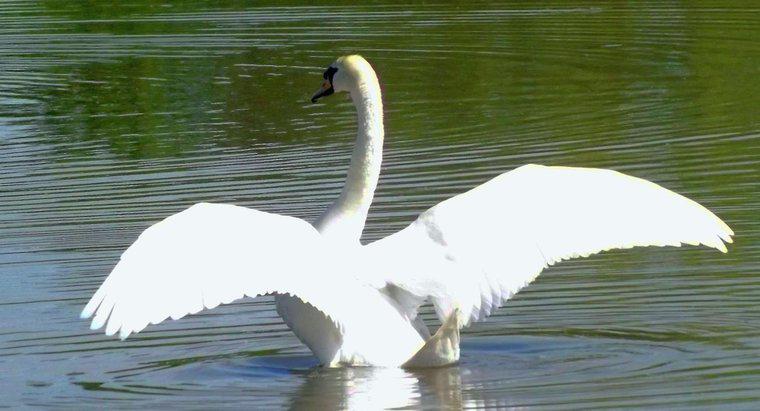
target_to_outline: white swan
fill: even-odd
[[[348,92],[358,111],[358,134],[345,186],[339,197],[312,225],[302,220],[232,205],[199,203],[148,228],[133,243],[82,311],[82,319],[94,315],[92,330],[106,325],[106,335],[118,333],[122,339],[168,317],[175,319],[248,296],[275,294],[278,313],[324,365],[435,366],[458,361],[460,328],[489,315],[548,266],[562,260],[616,248],[704,244],[724,252],[734,233],[723,221],[697,203],[650,182],[609,170],[528,165],[505,173],[473,189],[432,207],[405,229],[365,247],[358,243],[379,177],[384,133],[381,94],[377,78],[369,62],[357,55],[338,58],[325,72],[322,86],[311,101],[338,92]],[[432,302],[443,324],[433,337],[417,315],[418,307],[426,301]]]

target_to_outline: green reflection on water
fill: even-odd
[[[385,84],[389,129],[408,138],[462,141],[531,138],[558,141],[564,149],[671,136],[752,132],[758,128],[756,105],[759,97],[757,28],[748,22],[719,20],[743,17],[740,11],[679,7],[603,4],[594,6],[544,5],[509,5],[503,13],[478,12],[482,5],[446,10],[417,7],[408,16],[401,13],[390,23],[380,17],[366,21],[359,38],[336,7],[294,9],[295,22],[282,22],[283,9],[248,10],[237,21],[228,15],[244,7],[234,3],[223,13],[211,6],[192,2],[165,7],[140,2],[118,7],[60,2],[45,2],[51,33],[29,45],[40,46],[39,55],[60,60],[46,71],[63,84],[37,92],[50,133],[76,139],[106,141],[113,152],[135,158],[174,156],[209,143],[237,147],[257,141],[289,143],[303,139],[329,141],[332,134],[347,135],[351,128],[349,107],[320,106],[328,115],[317,117],[304,101],[320,79],[315,75],[338,54],[358,50],[374,62]],[[614,162],[614,157],[602,150],[585,153],[580,160]],[[375,7],[348,7],[355,16],[371,16],[378,13]]]

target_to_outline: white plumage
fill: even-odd
[[[81,313],[83,319],[95,315],[91,329],[106,326],[106,334],[124,337],[169,318],[176,319],[248,296],[275,294],[279,315],[325,365],[439,366],[459,360],[459,328],[483,319],[538,276],[543,269],[559,261],[612,249],[651,246],[705,245],[725,252],[733,232],[724,222],[696,202],[650,182],[610,170],[527,165],[501,175],[473,189],[433,206],[405,229],[364,247],[358,243],[380,173],[383,136],[382,104],[378,81],[369,63],[358,55],[339,58],[325,73],[325,82],[313,99],[346,90],[357,107],[359,130],[346,184],[339,198],[313,225],[302,220],[231,205],[199,203],[150,227],[129,248]],[[417,310],[426,300],[433,303],[443,325],[433,337],[417,316]]]
[[[586,256],[606,250],[639,246],[673,246],[702,244],[727,252],[723,241],[731,242],[731,229],[712,213],[694,201],[647,181],[610,170],[527,165],[501,175],[469,191],[442,202],[421,214],[416,221],[404,229],[367,246],[367,252],[384,267],[374,272],[375,287],[391,284],[432,300],[440,317],[445,319],[454,307],[461,309],[466,323],[483,319],[538,276],[543,269],[562,260]]]

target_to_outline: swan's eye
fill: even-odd
[[[323,77],[325,80],[329,80],[332,85],[334,74],[339,70],[336,68],[331,66],[323,73]]]

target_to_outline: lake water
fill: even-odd
[[[144,0],[116,3],[5,0],[0,7],[0,407],[238,407],[316,409],[511,407],[573,409],[633,406],[648,408],[760,408],[760,73],[760,10],[756,2],[708,1],[692,7],[681,2],[627,3],[608,2],[474,3],[459,6],[378,2],[364,7],[327,2],[322,6],[248,6],[240,2],[187,1],[175,6]],[[366,242],[400,229],[433,204],[525,163],[611,168],[645,178],[695,199],[723,218],[737,233],[727,255],[706,248],[626,250],[560,264],[550,269],[484,323],[465,329],[459,366],[416,372],[382,369],[322,370],[275,313],[271,298],[251,299],[148,329],[124,342],[90,330],[77,314],[128,245],[150,224],[199,201],[227,202],[312,220],[339,193],[355,133],[354,109],[344,97],[312,105],[307,100],[320,83],[322,70],[337,56],[356,51],[370,60],[380,75],[386,108],[386,155],[381,181],[365,233]]]

